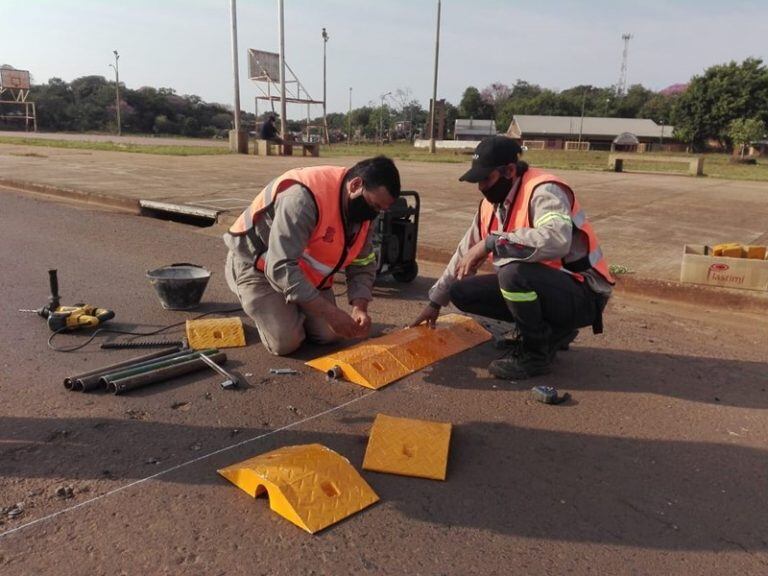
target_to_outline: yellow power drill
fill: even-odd
[[[47,319],[48,326],[53,332],[65,329],[71,330],[88,327],[96,327],[100,324],[114,318],[115,314],[112,310],[85,304],[76,304],[72,306],[61,306],[58,288],[57,270],[53,269],[48,271],[51,294],[47,305],[38,309],[23,309],[19,312],[33,312]]]

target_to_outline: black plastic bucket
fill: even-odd
[[[187,310],[196,308],[199,304],[211,275],[210,271],[201,266],[187,263],[177,263],[156,269],[147,272],[147,276],[158,294],[163,308],[173,310]]]

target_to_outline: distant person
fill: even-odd
[[[321,344],[343,339],[368,336],[371,324],[368,308],[377,269],[377,261],[372,245],[373,227],[370,222],[381,212],[388,209],[401,194],[399,171],[391,159],[379,156],[356,163],[352,168],[326,166],[293,169],[279,176],[267,185],[224,235],[224,241],[229,249],[224,275],[230,288],[237,295],[245,312],[253,319],[264,347],[272,354],[285,355],[294,352],[306,338]],[[335,273],[340,270],[345,271],[350,314],[337,307],[332,287]]]
[[[442,275],[429,292],[429,302],[412,325],[435,325],[441,308],[451,303],[462,311],[504,321],[513,321],[519,334],[506,356],[490,363],[489,372],[499,378],[517,380],[547,374],[557,351],[567,348],[577,335],[579,327],[592,326],[594,333],[602,333],[602,312],[612,291],[613,280],[594,231],[570,186],[557,177],[542,170],[532,168],[518,159],[523,150],[513,138],[495,135],[483,140],[475,149],[471,168],[459,180],[476,184],[483,197],[473,220]],[[476,275],[478,269],[487,258],[492,260],[495,273]]]
[[[260,138],[275,144],[283,144],[283,140],[280,135],[275,125],[276,118],[274,115],[270,115],[262,125],[260,132]]]

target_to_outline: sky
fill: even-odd
[[[732,0],[726,3],[707,0],[582,1],[442,0],[439,60],[438,95],[457,105],[466,86],[482,89],[495,81],[510,85],[519,79],[558,91],[578,85],[612,86],[619,80],[623,47],[622,34],[631,33],[626,82],[655,90],[686,81],[713,65],[755,57],[768,60],[768,0]],[[131,89],[147,86],[174,88],[178,94],[195,94],[209,102],[234,103],[231,43],[230,0],[0,0],[0,63],[31,71],[34,83],[43,83],[53,76],[69,81],[84,75],[102,75],[113,79],[113,50],[119,50],[120,81]],[[352,107],[379,106],[383,94],[402,90],[427,107],[432,94],[437,0],[284,0],[285,58],[314,100],[323,99],[323,27],[327,28],[327,112],[347,112],[352,87]],[[247,48],[279,51],[278,0],[237,0],[238,42],[241,108],[254,111],[254,97],[261,93],[247,75]],[[288,118],[304,118],[307,106],[288,106]]]

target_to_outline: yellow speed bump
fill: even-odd
[[[266,493],[272,510],[308,532],[315,533],[377,502],[379,498],[349,462],[337,453],[320,444],[310,444],[284,447],[218,470],[219,474],[255,498]]]
[[[434,330],[424,326],[406,329],[370,340],[330,355],[314,359],[306,363],[309,366],[368,388],[378,389],[437,361],[475,346],[490,339],[492,335],[471,318],[456,314],[449,314],[440,317]]]
[[[186,335],[191,348],[197,350],[211,348],[242,347],[246,345],[242,320],[236,316],[231,318],[218,318],[191,320],[186,320]]]
[[[447,467],[451,429],[451,424],[394,417],[382,414],[378,414],[372,427],[363,465],[364,469],[374,471],[439,480],[445,480]]]

